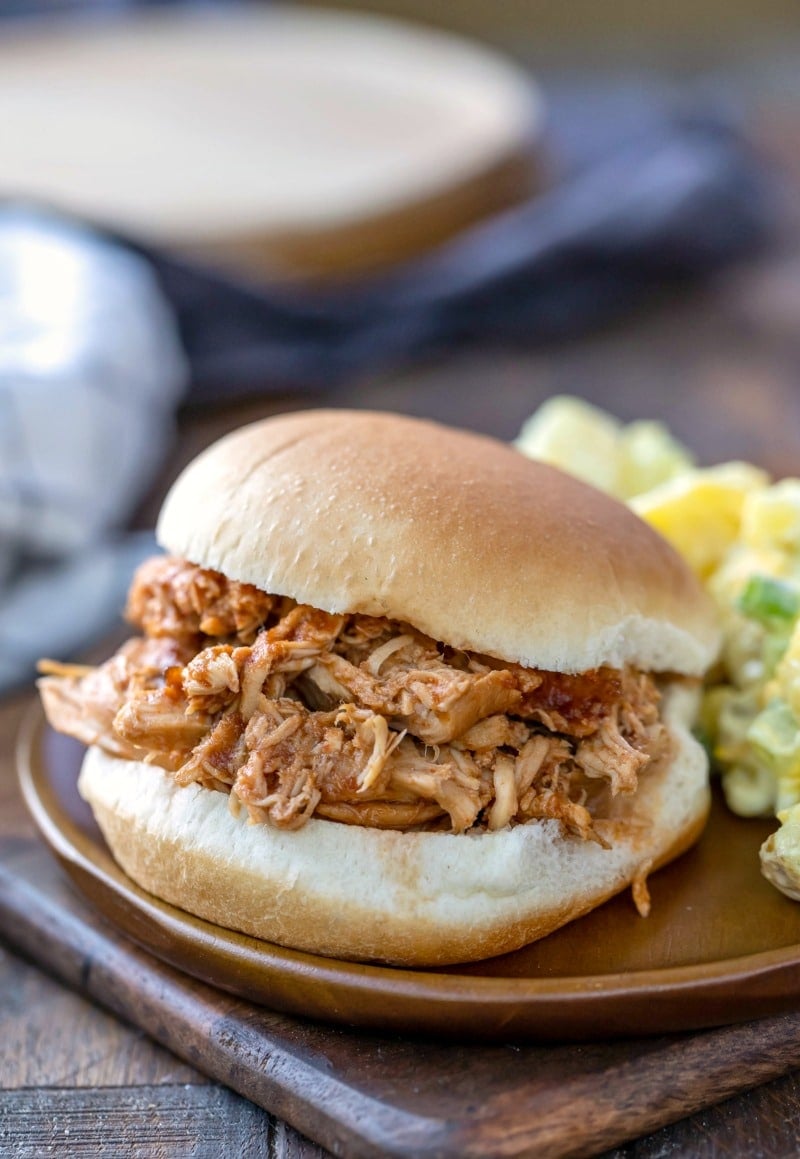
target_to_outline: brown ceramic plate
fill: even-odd
[[[26,802],[43,836],[78,889],[113,924],[158,957],[204,981],[277,1010],[366,1028],[487,1039],[541,1038],[586,1039],[699,1028],[763,1016],[795,1006],[800,1000],[800,904],[788,901],[759,875],[757,852],[771,825],[736,818],[717,800],[706,833],[696,848],[651,878],[652,916],[639,919],[626,893],[586,917],[522,951],[469,966],[413,971],[350,963],[287,950],[200,920],[141,891],[114,863],[75,784],[83,749],[49,730],[38,713],[30,719],[19,744],[19,771]]]

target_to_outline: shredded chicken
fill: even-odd
[[[116,732],[114,723],[119,710],[127,703],[155,690],[165,690],[167,685],[191,658],[194,650],[183,642],[170,639],[135,638],[126,642],[109,661],[97,668],[91,668],[83,675],[47,675],[38,682],[47,716],[53,727],[74,737],[86,745],[99,745],[113,755],[129,759],[141,759],[148,753],[148,748],[138,748],[130,739]]]
[[[632,883],[631,889],[633,901],[639,916],[645,918],[649,916],[651,905],[651,901],[647,878],[652,868],[652,859],[648,859],[639,869]]]
[[[575,758],[587,776],[608,779],[613,795],[623,792],[633,792],[637,786],[639,773],[649,760],[649,754],[636,748],[620,733],[615,714],[611,714],[604,720],[596,733],[579,744]]]
[[[194,566],[172,557],[154,557],[139,567],[129,593],[126,615],[130,622],[144,631],[147,636],[183,638],[204,635],[215,637],[235,636],[240,641],[251,642],[279,600],[251,585],[228,580],[220,573]]]
[[[658,714],[659,693],[651,676],[634,670],[599,669],[574,676],[531,669],[439,644],[408,625],[361,615],[334,615],[272,595],[169,556],[146,562],[135,575],[127,616],[146,633],[127,642],[110,661],[95,670],[47,663],[40,688],[53,726],[122,758],[148,760],[172,771],[180,784],[195,783],[230,794],[232,807],[246,809],[251,820],[293,830],[312,817],[383,828],[499,829],[533,819],[554,820],[576,838],[603,842],[594,829],[593,804],[601,784],[609,795],[633,793],[648,763],[662,750],[665,733]]]
[[[243,657],[241,712],[248,720],[254,710],[266,679],[275,672],[295,676],[312,666],[320,655],[334,643],[343,623],[343,617],[336,617],[305,606],[295,606],[274,628],[262,632],[247,655]]]
[[[438,663],[417,654],[413,643],[405,643],[384,661],[382,675],[372,675],[367,664],[357,667],[332,652],[320,656],[318,662],[307,672],[307,678],[322,694],[342,702],[352,701],[364,704],[389,718],[394,725],[405,729],[430,745],[451,741],[487,715],[512,711],[519,703],[521,695],[509,674],[501,670],[479,675],[461,672],[448,666],[437,657]]]

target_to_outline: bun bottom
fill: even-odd
[[[709,799],[706,754],[688,731],[697,701],[694,694],[679,687],[665,699],[665,719],[672,742],[666,757],[648,769],[634,797],[614,802],[614,817],[595,824],[611,848],[565,836],[556,821],[531,822],[499,832],[475,834],[383,831],[312,819],[300,830],[289,832],[247,823],[245,815],[233,817],[225,794],[195,786],[177,787],[171,775],[154,766],[111,757],[96,747],[87,751],[78,790],[89,803],[115,859],[138,885],[164,900],[204,919],[287,947],[340,958],[412,966],[444,965],[483,959],[518,949],[595,908],[639,877],[676,857],[697,839],[708,815]]]

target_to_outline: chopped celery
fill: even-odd
[[[776,804],[778,808],[785,808],[800,801],[800,732],[797,721],[788,704],[782,698],[771,701],[763,711],[756,716],[747,732],[747,739],[757,760],[771,770],[776,780]]]
[[[743,614],[766,625],[779,621],[792,623],[800,611],[800,593],[794,584],[757,573],[749,578],[737,602]]]

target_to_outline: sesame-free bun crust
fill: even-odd
[[[346,959],[383,961],[399,965],[439,965],[481,959],[517,949],[596,907],[640,876],[677,856],[697,838],[705,822],[709,801],[705,753],[687,730],[697,697],[680,688],[669,695],[665,716],[672,740],[669,755],[643,775],[637,794],[614,801],[614,817],[595,824],[612,848],[567,836],[556,821],[534,821],[502,831],[464,834],[384,831],[312,819],[301,830],[286,832],[231,815],[227,795],[193,785],[179,788],[171,776],[155,766],[112,758],[98,748],[88,750],[79,781],[80,793],[88,800],[116,860],[136,883],[157,896],[211,922],[289,947]]]
[[[188,466],[168,494],[158,523],[157,539],[169,552],[263,589],[330,612],[359,612],[403,621],[450,645],[549,670],[579,672],[604,664],[701,675],[715,657],[718,638],[710,603],[696,580],[672,548],[622,504],[554,468],[532,461],[498,441],[414,419],[379,413],[331,410],[291,413],[245,427],[219,441]]]

